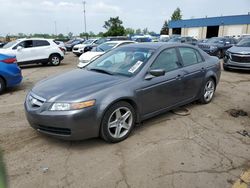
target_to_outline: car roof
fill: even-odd
[[[127,40],[121,40],[117,41],[113,40],[115,41],[110,41],[106,42],[106,44],[113,43],[119,44],[127,42],[129,42],[133,43],[135,41]]]
[[[167,42],[169,43],[163,42],[148,42],[144,43],[139,43],[129,44],[125,46],[128,47],[142,48],[157,49],[163,47],[184,47],[182,46],[187,47],[194,47],[194,46],[186,44],[180,43],[175,43]]]

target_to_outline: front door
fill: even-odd
[[[154,113],[168,108],[176,104],[181,102],[181,98],[182,98],[181,94],[182,88],[181,80],[182,76],[180,73],[179,68],[177,52],[175,48],[169,48],[171,49],[166,49],[162,51],[152,64],[150,69],[164,69],[166,72],[164,76],[155,77],[149,80],[145,79],[143,82],[143,86],[137,92],[138,98],[140,101],[141,110],[142,116],[147,116]]]

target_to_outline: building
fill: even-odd
[[[250,34],[250,14],[245,15],[226,16],[216,17],[204,18],[192,19],[184,20],[170,21],[169,24],[169,33],[170,35],[175,34],[179,34],[183,36],[192,36],[198,39],[208,38],[220,36],[236,36],[244,34]]]

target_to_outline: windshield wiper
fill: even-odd
[[[106,70],[100,69],[92,68],[87,70],[94,71],[107,74],[112,75],[114,74]]]

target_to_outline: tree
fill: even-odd
[[[171,17],[171,21],[180,20],[182,19],[181,11],[179,7],[177,7],[177,8],[173,13]]]
[[[106,31],[108,32],[104,33],[104,36],[121,36],[125,35],[125,30],[123,26],[122,25],[123,22],[118,18],[120,17],[116,17],[112,18],[112,17],[107,21],[105,21],[105,25],[103,27],[108,30]]]
[[[148,34],[148,28],[144,28],[142,32],[143,32],[144,36],[146,34]]]
[[[68,37],[70,40],[73,36],[73,33],[71,32],[68,33]]]
[[[168,21],[166,20],[164,23],[160,32],[160,34],[164,34],[163,35],[165,34],[166,35],[170,34],[169,33]]]
[[[134,35],[135,34],[135,30],[131,28],[126,28],[125,31],[126,35]]]
[[[142,33],[141,29],[136,29],[135,33],[138,34],[142,34]]]

